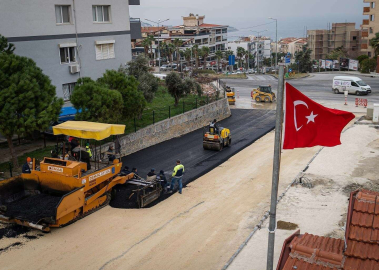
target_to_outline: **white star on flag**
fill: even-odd
[[[314,115],[313,112],[314,111],[312,111],[310,116],[306,116],[307,120],[308,118],[307,124],[310,122],[314,122],[315,124],[315,118],[319,115]]]

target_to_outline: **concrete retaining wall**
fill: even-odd
[[[159,143],[188,133],[208,125],[213,119],[222,120],[230,116],[231,114],[227,98],[222,99],[194,110],[189,111],[183,114],[161,121],[137,131],[137,132],[124,136],[119,139],[121,147],[121,155],[125,156],[138,151]],[[102,146],[102,152],[105,152],[109,148],[110,143]]]

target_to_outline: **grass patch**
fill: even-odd
[[[309,76],[309,74],[307,73],[297,73],[293,75],[291,75],[291,76],[287,78],[285,77],[286,80],[297,79],[299,79],[304,78]],[[276,74],[271,75],[275,77],[278,78],[278,75]]]
[[[150,125],[169,118],[197,108],[203,106],[209,101],[210,102],[215,100],[207,97],[208,96],[203,96],[199,97],[198,95],[192,94],[184,98],[180,99],[178,106],[174,106],[175,102],[174,98],[168,93],[167,88],[163,86],[159,86],[159,88],[154,98],[153,102],[148,104],[144,111],[139,119],[137,117],[135,120],[135,128],[134,125],[134,119],[127,120],[121,123],[126,125],[125,130],[125,134],[133,133],[135,131]]]
[[[195,71],[196,73],[201,74],[215,74],[217,73],[213,70],[209,70],[205,69],[206,70],[202,70],[198,69],[200,70]]]
[[[231,74],[227,75],[225,74],[221,74],[217,75],[217,78],[224,79],[247,79],[247,75],[244,73],[240,74]]]

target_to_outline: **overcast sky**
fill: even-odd
[[[190,13],[205,15],[205,23],[226,24],[242,30],[228,35],[233,36],[254,34],[251,30],[261,31],[262,30],[270,30],[263,34],[275,38],[275,23],[270,24],[257,27],[252,27],[254,26],[272,22],[267,17],[278,18],[278,38],[290,37],[291,36],[300,37],[304,36],[304,27],[311,29],[326,29],[328,22],[355,22],[358,29],[363,19],[363,7],[369,5],[363,3],[363,0],[319,0],[315,1],[303,0],[220,0],[164,0],[160,1],[154,0],[141,0],[141,6],[130,6],[130,16],[143,19],[150,19],[155,21],[159,19],[163,20],[169,18],[168,25],[177,25],[182,24],[182,20],[181,16],[186,16]]]

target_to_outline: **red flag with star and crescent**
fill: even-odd
[[[288,83],[286,85],[285,123],[283,149],[306,148],[304,147],[322,146],[331,147],[341,144],[340,137],[343,129],[351,120],[355,118],[354,114],[345,111],[327,108],[315,102],[303,94],[294,87]]]

